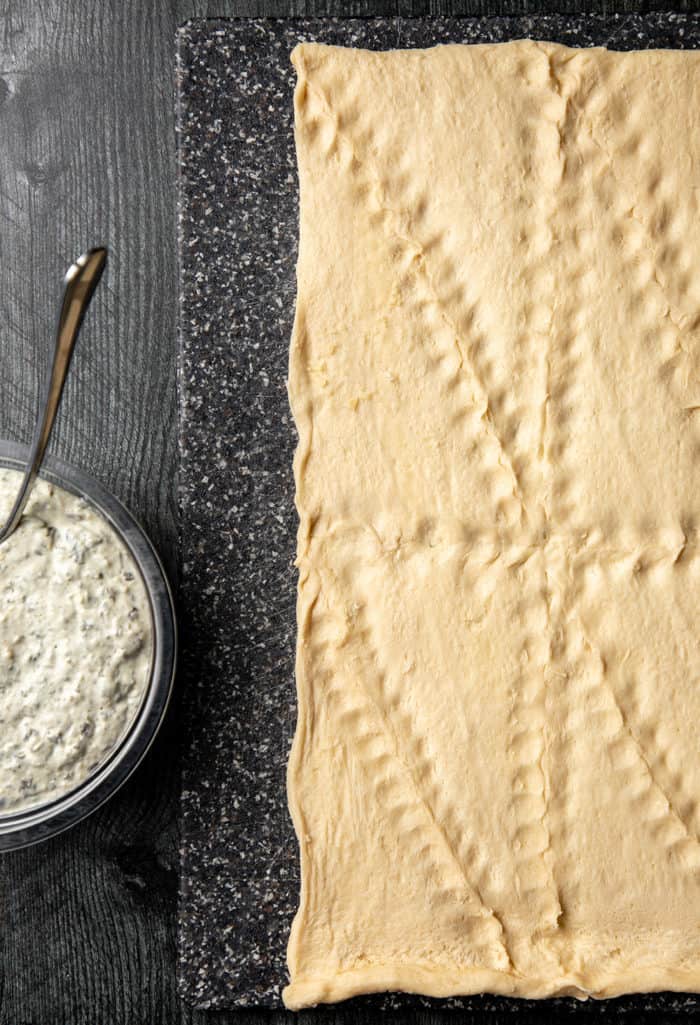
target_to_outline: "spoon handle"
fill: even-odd
[[[43,407],[35,429],[29,460],[19,492],[8,518],[0,533],[0,544],[12,533],[19,522],[41,464],[52,430],[60,402],[74,347],[85,313],[102,275],[107,257],[107,249],[95,248],[82,255],[69,269],[65,276],[65,290],[58,323],[54,356],[48,379]]]

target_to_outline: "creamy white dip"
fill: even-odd
[[[40,479],[35,484],[23,518],[14,534],[0,546],[0,816],[57,798],[86,780],[117,746],[136,716],[149,683],[153,645],[150,606],[143,582],[129,552],[111,526],[83,500]],[[4,520],[19,486],[19,473],[0,467],[0,520]]]

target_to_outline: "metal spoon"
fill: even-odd
[[[107,257],[107,249],[95,247],[79,257],[66,273],[64,295],[58,323],[54,356],[47,383],[44,403],[35,430],[27,466],[15,503],[0,533],[0,543],[6,540],[17,527],[30,494],[32,486],[40,468],[58,410],[73,350],[85,313],[102,275]]]

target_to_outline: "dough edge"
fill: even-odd
[[[560,997],[573,997],[580,1000],[613,998],[632,993],[650,993],[667,991],[688,993],[700,989],[700,970],[660,966],[610,973],[609,979],[593,988],[587,985],[584,977],[577,973],[550,980],[522,977],[476,967],[453,971],[422,965],[389,964],[369,966],[294,980],[282,993],[286,1009],[297,1011],[323,1003],[333,1003],[359,996],[385,992],[400,992],[434,998],[444,998],[488,994],[526,999],[542,999]]]

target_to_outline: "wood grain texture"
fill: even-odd
[[[190,17],[240,16],[494,14],[564,11],[700,10],[700,0],[665,3],[583,3],[578,0],[490,0],[339,3],[335,0],[109,0],[0,0],[0,436],[27,439],[53,329],[61,275],[71,260],[87,244],[106,243],[112,252],[108,273],[87,320],[52,448],[102,479],[144,521],[173,572],[177,562],[176,471],[176,300],[175,157],[173,76],[175,27]],[[197,1025],[293,1021],[286,1013],[192,1013],[176,996],[178,735],[176,707],[152,754],[123,792],[85,824],[43,846],[0,858],[0,1025]],[[360,1007],[301,1014],[301,1022],[362,1024],[370,1019]],[[431,1011],[417,1011],[410,1019],[427,1025],[456,1018]]]
[[[0,435],[27,440],[52,337],[62,272],[82,249],[97,241],[110,247],[109,269],[84,326],[52,448],[91,472],[124,499],[144,521],[173,570],[176,553],[175,481],[176,461],[174,174],[171,91],[174,14],[169,5],[52,2],[5,4],[0,19],[0,296],[3,372],[0,376]],[[0,1022],[172,1022],[179,1014],[174,985],[178,780],[173,723],[135,779],[109,806],[74,831],[44,846],[0,860]]]

